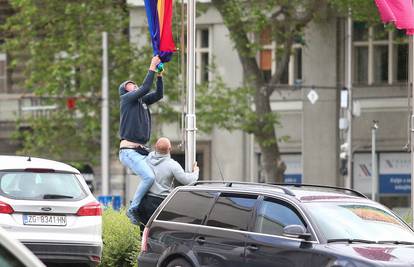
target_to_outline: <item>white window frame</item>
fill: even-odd
[[[289,59],[288,68],[288,85],[294,85],[295,83],[295,71],[294,73],[296,60],[295,59],[295,55],[294,51],[299,48],[303,51],[302,45],[296,43],[292,45],[292,52]],[[271,50],[271,59],[272,63],[271,70],[271,75],[273,76],[276,72],[277,66],[276,62],[275,53],[277,45],[276,41],[272,41],[272,43],[263,46],[261,50]],[[257,58],[260,65],[260,55],[258,55]],[[303,63],[302,61],[302,65],[303,67]],[[302,70],[302,74],[303,76],[303,72]],[[302,59],[303,61],[303,56]]]
[[[290,85],[294,85],[295,83],[295,73],[296,55],[294,52],[297,50],[295,49],[300,49],[302,54],[302,61],[303,59],[303,54],[302,45],[298,44],[293,44],[292,48],[292,52],[289,60],[288,71],[288,84]],[[302,77],[300,78],[301,81],[304,78]],[[303,62],[301,63],[302,67],[303,67]],[[303,77],[303,72],[301,70],[302,74]]]
[[[8,80],[7,73],[7,57],[6,53],[4,53],[0,52],[0,61],[4,61],[5,63],[5,68],[4,73],[2,76],[0,72],[0,82],[2,85],[5,91],[7,91],[7,78]]]
[[[202,71],[201,66],[202,54],[207,53],[208,55],[208,65],[211,65],[212,61],[212,27],[210,26],[199,26],[196,30],[196,35],[197,35],[195,47],[196,65],[196,83],[199,84],[203,82],[202,79]],[[202,47],[201,45],[202,31],[207,29],[208,33],[208,47]],[[213,73],[209,72],[208,81],[206,82],[210,82],[212,79],[212,74]]]
[[[352,71],[354,80],[356,76],[355,74],[356,68],[355,51],[357,47],[368,47],[368,74],[367,85],[374,85],[374,45],[388,45],[388,77],[387,84],[391,85],[399,82],[393,79],[396,75],[393,61],[394,53],[394,45],[398,43],[394,39],[394,31],[388,31],[388,38],[385,40],[374,40],[374,27],[369,25],[368,32],[368,41],[353,41],[352,54],[353,54],[352,61],[352,66],[353,70]],[[353,80],[354,84],[357,81]],[[354,24],[352,24],[353,28],[354,30]]]

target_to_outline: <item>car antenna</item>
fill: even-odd
[[[225,181],[221,168],[221,167],[214,152],[212,152],[214,159],[218,167],[221,178],[223,181],[224,183]]]
[[[28,161],[30,162],[31,160],[31,156],[29,156],[27,160]]]

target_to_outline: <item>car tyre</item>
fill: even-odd
[[[189,262],[182,258],[178,258],[173,260],[167,264],[167,267],[192,267],[192,266]]]

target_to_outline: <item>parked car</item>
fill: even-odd
[[[17,240],[11,237],[10,233],[8,233],[0,227],[0,266],[5,267],[45,267],[45,265],[29,250],[22,244]]]
[[[102,212],[100,204],[91,193],[84,179],[78,170],[66,164],[60,162],[39,158],[15,156],[0,156],[0,226],[9,232],[26,246],[45,263],[76,263],[78,267],[82,265],[95,266],[100,262],[102,250]]]
[[[274,185],[234,182],[208,182],[198,182],[191,186],[178,187],[167,197],[152,216],[143,233],[141,250],[138,261],[140,267],[160,266],[173,267],[207,266],[268,267],[333,267],[414,266],[414,232],[407,224],[385,207],[368,199],[362,194],[353,190],[334,187],[309,185]]]

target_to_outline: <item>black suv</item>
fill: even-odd
[[[307,185],[275,185],[235,182],[226,182],[206,181],[187,186],[176,188],[165,200],[153,215],[143,233],[141,252],[138,258],[139,267],[157,266],[162,267],[234,266],[241,267],[329,267],[414,266],[414,232],[406,223],[383,206],[366,198],[363,194],[349,189],[325,186]]]

